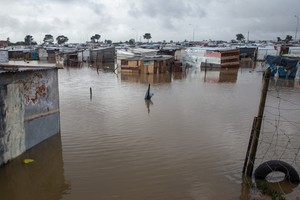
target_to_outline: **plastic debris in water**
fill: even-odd
[[[28,164],[34,162],[34,160],[32,159],[24,159],[23,162],[24,164]]]
[[[150,83],[148,86],[148,89],[145,95],[145,98],[143,99],[147,100],[151,100],[151,97],[155,94],[151,93],[150,92]]]

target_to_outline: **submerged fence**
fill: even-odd
[[[286,87],[287,80],[279,80],[279,82],[272,82],[275,84],[270,84],[267,96],[264,115],[262,123],[261,132],[256,160],[257,164],[271,159],[274,160],[274,159],[283,160],[291,165],[300,173],[300,89],[293,87]]]
[[[251,177],[259,176],[259,173],[266,173],[262,176],[267,175],[264,179],[283,194],[293,199],[300,198],[299,173],[300,173],[300,89],[299,80],[275,79],[271,76],[268,81],[265,101],[263,106],[264,111],[262,116],[257,116],[254,120],[252,132],[250,137],[248,150],[245,161],[243,173]],[[259,129],[257,131],[257,120],[261,122]],[[273,173],[279,171],[283,173]],[[261,168],[259,172],[258,166]],[[262,94],[263,97],[264,90]]]

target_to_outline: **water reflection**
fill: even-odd
[[[97,62],[93,63],[90,63],[89,66],[97,70],[98,75],[99,73],[99,71],[108,72],[115,72],[115,62]]]
[[[237,68],[227,69],[229,68],[219,68],[211,70],[211,69],[209,70],[205,68],[204,69],[200,69],[204,71],[204,82],[221,83],[236,83],[239,69]]]
[[[282,78],[277,79],[273,77],[271,77],[270,80],[270,86],[281,87],[288,87],[292,88],[293,87],[297,87],[297,81],[295,80],[286,79]]]
[[[121,73],[121,81],[127,82],[140,83],[148,83],[152,84],[163,83],[170,83],[172,80],[172,74],[168,73],[162,74],[133,74]]]
[[[242,200],[250,199],[251,193],[251,189],[252,183],[251,178],[250,178],[246,176],[242,176],[241,190],[241,194],[239,199]]]
[[[66,194],[71,188],[70,184],[65,180],[64,175],[61,138],[60,134],[56,134],[56,135],[41,143],[35,147],[29,150],[6,165],[1,168],[0,173],[0,189],[1,199],[14,200],[22,199],[23,200],[42,200],[57,200],[62,199],[63,194]],[[23,164],[22,160],[26,158],[30,158],[35,160],[35,162],[27,165]]]
[[[298,79],[294,81],[294,87],[296,88],[300,88],[300,80]]]
[[[11,163],[0,171],[0,191],[6,199],[104,199],[111,200],[116,199],[145,200],[162,199],[166,200],[183,199],[248,199],[251,192],[251,184],[242,181],[241,173],[253,117],[257,114],[257,108],[259,104],[262,79],[261,73],[249,72],[249,68],[243,71],[207,71],[207,78],[216,76],[217,82],[230,82],[226,84],[203,84],[204,71],[191,69],[186,73],[152,75],[122,74],[117,76],[113,73],[106,73],[101,69],[96,73],[97,68],[87,67],[82,68],[69,68],[59,71],[62,135],[64,162],[62,160],[60,139],[59,145],[50,143],[44,151],[38,150],[21,158],[29,157],[37,160],[37,165],[22,166],[20,159]],[[153,101],[143,101],[148,82],[153,85],[153,91],[155,95]],[[47,161],[47,169],[35,169],[38,165]],[[89,88],[93,89],[92,102],[89,98]],[[48,191],[44,191],[45,183],[52,183],[48,186]],[[72,183],[72,187],[66,182],[64,177]],[[35,183],[35,179],[42,181]]]
[[[147,108],[148,114],[150,114],[150,106],[154,105],[153,104],[152,100],[145,100],[145,104]]]
[[[185,70],[182,72],[175,72],[171,75],[173,75],[173,80],[181,80],[186,78],[187,76],[187,71],[189,70]]]

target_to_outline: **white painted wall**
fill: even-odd
[[[24,115],[25,109],[23,97],[22,92],[23,84],[9,84],[7,87],[7,95],[5,101],[6,119],[6,128],[4,136],[2,139],[4,140],[3,143],[6,147],[6,150],[4,154],[4,163],[11,159],[16,157],[26,151],[25,140],[24,119]]]

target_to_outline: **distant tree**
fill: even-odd
[[[287,35],[285,39],[286,43],[288,43],[292,40],[292,36],[291,35]]]
[[[50,34],[46,34],[43,40],[44,42],[44,44],[53,44],[54,40],[53,36]]]
[[[97,43],[98,43],[101,37],[101,35],[97,34],[95,34],[94,37]]]
[[[25,45],[25,42],[23,41],[18,41],[13,45]]]
[[[233,39],[232,38],[231,43],[237,43],[237,41]]]
[[[135,40],[134,39],[130,39],[129,42],[130,45],[134,45],[135,44]]]
[[[63,35],[61,35],[57,37],[56,40],[58,44],[62,44],[66,43],[69,39],[65,36]]]
[[[142,38],[147,39],[147,40],[149,44],[149,40],[152,38],[150,33],[144,33],[146,34],[142,36],[144,37]]]
[[[240,34],[236,34],[236,40],[240,42],[244,40],[245,38],[243,34],[239,33]]]
[[[26,45],[31,45],[33,41],[33,37],[30,35],[26,35],[24,39],[25,46]]]
[[[173,43],[173,40],[170,40],[170,43]]]
[[[96,43],[98,43],[101,37],[102,36],[98,34],[94,34],[96,35],[91,36],[90,40],[91,38],[91,42]]]
[[[10,38],[8,36],[6,41],[8,46],[11,45],[12,45],[14,44],[10,42]]]
[[[112,43],[112,41],[110,40],[105,40],[104,43],[107,44],[111,45]]]
[[[95,36],[93,36],[90,38],[92,43],[95,43]]]
[[[279,42],[283,40],[279,37],[277,37],[277,42]]]

